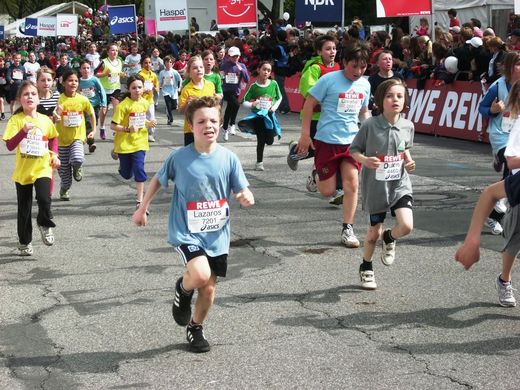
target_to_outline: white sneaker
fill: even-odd
[[[500,274],[496,280],[496,286],[498,293],[499,304],[504,307],[516,307],[516,300],[513,292],[517,290],[512,287],[512,282],[506,283],[502,283],[500,279]]]
[[[255,170],[258,171],[264,171],[264,167],[263,162],[257,162],[255,166]]]
[[[329,204],[334,205],[342,205],[343,203],[344,191],[342,190],[336,190],[336,192],[329,200]]]
[[[369,290],[374,290],[378,287],[375,281],[375,276],[374,271],[370,270],[366,271],[361,271],[361,269],[359,273],[360,275],[361,284],[361,288]]]
[[[507,198],[503,198],[496,202],[496,203],[494,207],[494,210],[499,213],[504,214],[507,212]]]
[[[316,179],[317,172],[313,168],[313,170],[307,179],[306,188],[309,192],[317,192],[318,190]]]
[[[32,256],[33,254],[33,250],[32,243],[30,243],[26,245],[20,244],[18,245],[19,255],[20,256]]]
[[[150,134],[148,137],[148,141],[151,142],[155,142],[155,140],[154,135]]]
[[[384,265],[389,266],[393,264],[395,259],[395,249],[396,245],[395,241],[387,244],[383,239],[382,241],[382,247],[381,260]]]
[[[503,229],[500,223],[497,221],[491,218],[487,218],[485,225],[486,226],[491,229],[492,234],[495,235],[501,235],[503,231]]]
[[[349,248],[357,248],[361,245],[355,234],[351,225],[348,226],[342,229],[341,240],[344,245]]]
[[[236,135],[236,130],[235,125],[231,125],[229,129],[229,134],[232,135]]]
[[[223,132],[223,137],[224,141],[228,141],[229,139],[229,131],[224,129]]]

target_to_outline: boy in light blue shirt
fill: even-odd
[[[159,81],[159,86],[163,94],[166,106],[167,112],[168,125],[171,125],[173,121],[173,111],[177,109],[178,94],[181,87],[182,79],[180,75],[173,67],[174,62],[172,56],[166,56],[164,59],[164,63],[165,69],[161,70],[158,77]]]

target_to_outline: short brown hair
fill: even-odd
[[[377,88],[374,97],[374,103],[377,107],[380,112],[383,112],[383,104],[385,96],[389,89],[394,86],[401,86],[404,88],[405,102],[404,107],[407,107],[409,104],[409,97],[407,89],[405,83],[400,79],[392,78],[381,83]]]
[[[187,122],[191,125],[193,125],[193,118],[196,111],[202,108],[216,108],[220,111],[220,103],[219,99],[213,96],[204,96],[190,102],[187,107],[185,113],[185,118]]]

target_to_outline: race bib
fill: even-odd
[[[337,112],[341,113],[358,114],[362,106],[363,98],[363,94],[353,91],[349,91],[345,93],[340,93],[338,97]]]
[[[510,112],[504,112],[503,115],[502,119],[501,126],[502,131],[506,133],[510,133],[513,127],[515,120],[511,117]]]
[[[112,84],[118,83],[120,79],[119,74],[115,73],[117,74],[110,74],[109,79],[109,83]]]
[[[22,71],[18,69],[13,69],[12,75],[12,79],[15,80],[23,80],[23,71]]]
[[[174,78],[169,76],[163,78],[163,85],[168,86],[173,86],[174,82]]]
[[[81,125],[82,119],[82,113],[80,112],[68,111],[70,112],[63,112],[63,120],[64,126],[69,127],[77,127]]]
[[[228,73],[226,74],[225,75],[225,82],[228,84],[238,84],[239,82],[239,78],[237,74],[235,73]]]
[[[221,200],[198,202],[187,202],[187,212],[188,228],[191,233],[199,233],[217,231],[223,228],[229,220],[229,207],[226,199],[221,199]]]
[[[379,156],[379,158],[382,163],[376,170],[376,180],[381,181],[389,181],[400,180],[402,175],[402,169],[404,161],[404,157],[403,152],[399,154],[394,156]]]
[[[256,107],[261,110],[269,110],[272,106],[272,98],[267,96],[262,96],[257,99],[257,105]]]
[[[153,82],[149,81],[145,81],[144,84],[144,89],[145,91],[149,91],[153,90]]]
[[[33,128],[27,135],[19,144],[20,152],[21,154],[26,155],[40,157],[45,155],[48,151],[48,142],[47,137],[44,137],[41,129],[37,128]]]
[[[220,71],[219,74],[220,74],[220,78],[223,79],[225,78],[225,72],[224,71]]]
[[[4,77],[0,77],[0,85],[5,85],[6,83],[6,78]]]
[[[88,98],[92,98],[95,96],[95,92],[94,88],[84,88],[80,89],[80,94]]]
[[[130,113],[129,118],[129,126],[134,126],[138,129],[144,128],[145,127],[146,113]]]

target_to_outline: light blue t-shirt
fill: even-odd
[[[159,85],[164,96],[169,96],[176,101],[178,98],[178,91],[181,87],[182,80],[180,74],[173,68],[169,70],[165,69],[161,70],[158,77]]]
[[[236,193],[249,186],[238,157],[234,153],[219,145],[211,154],[200,154],[195,150],[193,143],[172,152],[156,175],[161,185],[167,187],[171,179],[175,184],[169,216],[168,229],[168,242],[173,245],[190,244],[197,245],[204,249],[207,255],[213,257],[227,254],[229,250],[230,240],[229,208],[224,207],[231,195],[231,190]],[[220,214],[227,220],[221,229],[208,232],[206,228],[213,229],[218,222],[216,215]],[[192,232],[196,230],[203,230],[200,232]]]
[[[321,113],[317,128],[316,139],[329,144],[342,145],[349,145],[353,140],[358,131],[358,116],[361,109],[368,106],[370,94],[370,84],[365,78],[361,78],[353,82],[345,77],[343,70],[329,73],[320,78],[317,82],[311,89],[309,93],[321,103]]]

